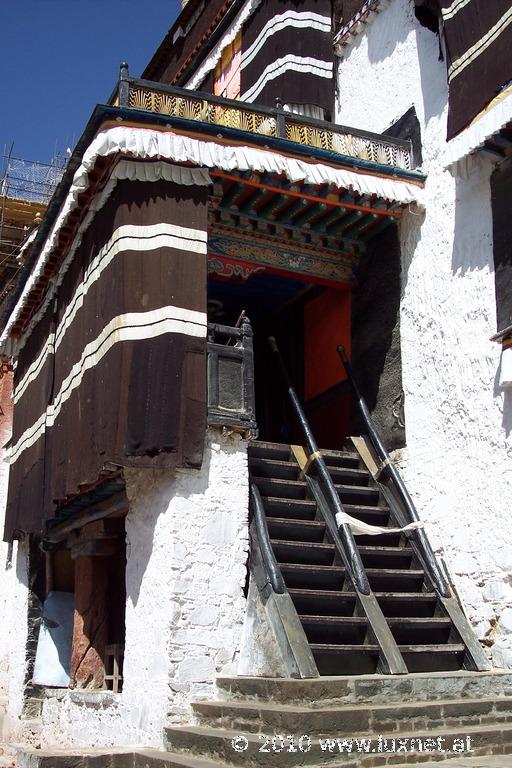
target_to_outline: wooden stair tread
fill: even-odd
[[[296,508],[307,507],[314,511],[316,510],[316,502],[310,499],[301,499],[281,497],[267,496],[262,495],[262,500],[265,507],[273,505],[280,506],[288,505],[298,507]]]
[[[263,477],[253,473],[252,479],[256,482],[271,483],[274,485],[295,488],[307,489],[307,483],[303,480],[295,480],[270,477]],[[363,492],[367,494],[379,495],[379,489],[375,487],[352,485],[351,484],[335,483],[335,487],[337,491]]]
[[[376,654],[380,654],[380,649],[379,645],[375,644],[334,644],[310,643],[310,647],[313,652],[320,651],[332,653],[353,652],[362,652]]]
[[[296,460],[292,456],[289,460],[261,457],[249,457],[249,465],[258,464],[265,466],[288,467],[290,466],[299,470],[300,472],[300,468]]]
[[[363,625],[368,623],[368,618],[365,616],[338,616],[316,615],[299,614],[300,622],[335,624],[345,624]],[[387,622],[392,625],[408,625],[426,627],[431,626],[435,627],[440,626],[448,626],[452,624],[448,617],[433,617],[429,618],[419,617],[388,617]]]
[[[355,592],[343,590],[347,573],[343,560],[335,555],[337,551],[317,503],[315,485],[301,475],[299,466],[290,445],[258,442],[249,447],[249,466],[252,479],[260,491],[273,550],[321,676],[335,675],[349,670],[351,675],[376,673],[382,649],[373,635],[368,635],[369,620],[365,613],[358,615],[359,598]],[[436,608],[439,599],[435,593],[422,592],[426,572],[416,563],[413,547],[399,533],[385,530],[386,526],[396,528],[393,514],[385,504],[379,484],[375,483],[356,452],[320,450],[346,513],[363,522],[374,523],[385,529],[375,537],[367,535],[354,539],[373,593],[410,673],[427,671],[449,671],[460,668],[466,648],[456,632],[452,632],[453,620]]]
[[[321,565],[313,564],[293,563],[279,562],[279,567],[299,569],[306,571],[317,570],[327,572],[345,572],[345,567],[341,565]],[[423,570],[415,569],[380,569],[382,568],[373,569],[367,568],[366,571],[369,575],[388,575],[393,576],[400,575],[418,577],[424,577],[424,573]]]
[[[258,449],[263,450],[267,449],[272,450],[291,450],[291,445],[269,441],[260,440],[250,441],[248,448],[250,454],[251,449]],[[320,449],[320,453],[325,456],[332,456],[342,458],[346,456],[359,460],[360,458],[358,453],[354,451],[338,451],[334,449]]]
[[[321,551],[332,552],[334,553],[335,549],[334,545],[327,542],[304,541],[283,539],[276,539],[272,538],[270,542],[273,546],[297,548],[310,549]],[[396,547],[366,546],[362,545],[358,547],[360,554],[392,555],[412,556],[414,551],[409,547]]]
[[[291,526],[292,527],[305,527],[312,530],[325,529],[326,526],[324,522],[320,520],[305,520],[289,518],[281,518],[273,516],[268,517],[268,523]]]
[[[465,651],[465,646],[462,644],[434,644],[430,645],[397,645],[402,654],[419,653],[448,653],[457,654]],[[320,651],[332,653],[351,652],[362,652],[379,653],[381,648],[377,645],[364,644],[354,645],[311,643],[310,646],[313,652]]]
[[[346,591],[325,590],[301,588],[297,588],[293,587],[288,590],[291,596],[295,595],[304,597],[315,596],[328,598],[333,600],[340,599],[356,599],[358,595],[354,592]],[[406,592],[402,593],[396,592],[374,592],[375,597],[385,599],[410,600],[413,594],[415,600],[419,600],[437,603],[437,596],[433,593],[428,593],[424,592],[414,593]]]
[[[262,500],[265,506],[270,505],[282,506],[287,505],[301,507],[309,507],[312,511],[316,510],[316,502],[310,498],[301,499],[262,495]],[[365,505],[361,504],[343,503],[343,507],[347,513],[353,514],[360,509],[361,512],[368,513],[388,514],[390,512],[389,507],[385,506]],[[356,488],[356,486],[347,486],[350,488]],[[376,490],[366,488],[364,490]],[[285,518],[288,520],[291,518]]]
[[[308,520],[293,518],[281,518],[273,515],[268,517],[268,523],[271,524],[294,527],[299,528],[303,527],[312,531],[322,530],[326,528],[326,524],[321,520]],[[396,536],[400,534],[392,533],[392,525],[389,532],[385,531],[377,536]],[[387,511],[382,508],[379,508],[379,511]],[[371,546],[369,545],[360,545],[363,546]],[[369,508],[373,510],[374,508]]]
[[[300,471],[300,467],[293,455],[288,459],[276,458],[260,456],[249,456],[249,467],[257,466],[283,468],[293,468]],[[330,472],[341,474],[346,473],[355,477],[360,477],[366,479],[370,477],[368,470],[355,467],[331,466],[327,465]]]

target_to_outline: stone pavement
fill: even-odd
[[[444,765],[447,768],[512,768],[512,753],[511,755],[493,756],[486,756],[470,758],[451,759],[441,762],[417,763],[422,768],[439,768]],[[401,765],[394,766],[394,768],[410,768],[410,762],[407,766]]]

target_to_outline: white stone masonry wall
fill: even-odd
[[[447,101],[446,63],[439,60],[438,38],[417,23],[411,0],[392,0],[370,23],[339,64],[337,118],[340,123],[380,133],[414,105],[422,130],[424,171],[428,174],[426,186],[426,213],[411,208],[405,213],[400,228],[402,267],[401,335],[407,445],[398,458],[407,483],[439,555],[445,558],[478,636],[487,643],[494,665],[512,667],[512,402],[499,387],[500,348],[488,340],[496,328],[489,176],[494,168],[488,160],[472,158],[458,175],[445,169]]]
[[[16,729],[23,705],[23,693],[26,668],[25,646],[23,640],[27,635],[28,586],[27,559],[24,546],[14,542],[10,563],[8,557],[9,549],[7,543],[3,542],[3,533],[8,484],[9,466],[6,460],[6,452],[2,447],[10,439],[12,427],[12,373],[6,373],[0,380],[0,404],[2,413],[0,415],[0,697],[7,698],[7,713],[4,722],[4,736]]]
[[[127,470],[126,479],[130,510],[127,520],[127,561],[126,650],[122,694],[67,692],[63,697],[46,700],[43,710],[43,736],[45,744],[102,746],[161,745],[164,725],[188,720],[190,699],[211,695],[216,674],[236,672],[245,607],[244,589],[248,548],[248,477],[246,444],[236,436],[229,437],[213,431],[208,438],[201,470]]]

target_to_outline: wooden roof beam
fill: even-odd
[[[303,191],[295,191],[290,188],[285,190],[279,187],[267,185],[252,181],[246,178],[243,183],[257,187],[264,187],[267,191],[271,191],[291,197],[294,197],[312,202],[327,202],[333,206],[349,208],[355,210],[360,210],[363,212],[374,212],[374,207],[357,204],[353,203],[330,200],[326,200],[315,195],[308,194]],[[223,171],[215,170],[209,174],[214,178],[222,178],[239,182],[240,180],[238,177]],[[378,212],[384,215],[388,215],[396,217],[397,213],[382,210]]]
[[[309,221],[317,216],[321,215],[327,208],[327,203],[314,203],[301,212],[294,220],[293,222],[295,225],[302,226],[306,225]]]

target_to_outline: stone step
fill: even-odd
[[[218,768],[219,762],[191,755],[177,754],[155,749],[122,750],[112,749],[80,750],[76,748],[67,750],[48,751],[44,750],[23,750],[18,755],[16,768]],[[0,757],[0,766],[4,765]],[[15,766],[12,761],[8,766]]]
[[[401,729],[415,732],[422,729],[449,727],[462,727],[487,723],[512,723],[512,697],[442,700],[402,704],[352,705],[313,708],[306,706],[294,706],[245,700],[239,701],[202,701],[193,703],[192,707],[198,723],[202,727],[217,727],[254,733],[283,733],[320,735],[327,733],[338,736],[369,736]]]
[[[133,753],[107,752],[98,750],[87,754],[74,752],[70,750],[65,754],[36,751],[24,753],[31,758],[28,762],[20,755],[24,763],[18,763],[18,768],[217,768],[227,764],[218,760],[211,760],[195,756],[152,749],[147,750],[143,749]],[[486,754],[482,756],[452,756],[447,764],[451,768],[510,768],[511,761],[509,755],[492,755]],[[372,755],[342,762],[343,768],[371,768],[379,763],[372,762]],[[412,762],[404,763],[401,757],[399,765],[389,756],[393,762],[387,762],[397,768],[404,768],[412,764],[417,764],[416,757],[412,755]],[[422,768],[437,768],[439,761],[421,762]],[[279,753],[271,755],[267,764],[279,765]],[[329,762],[330,767],[335,768],[335,764]]]
[[[22,748],[17,752],[16,763],[16,768],[135,768],[135,759],[133,749],[125,749],[108,747],[101,749],[84,749],[77,747],[65,749],[28,749]],[[142,768],[143,763],[138,764]]]
[[[329,733],[325,738],[312,736],[303,748],[308,748],[306,753],[296,746],[303,733],[290,734],[289,730],[280,735],[273,726],[267,734],[244,733],[241,729],[206,728],[199,726],[174,726],[165,729],[165,745],[167,750],[227,762],[233,765],[257,767],[273,764],[287,767],[324,765],[348,767],[357,755],[357,762],[351,764],[365,767],[391,765],[390,760],[407,764],[418,764],[417,756],[424,757],[424,749],[419,756],[417,751],[398,754],[393,749],[410,741],[420,739],[432,752],[432,760],[446,760],[447,752],[435,752],[438,743],[454,757],[461,756],[452,750],[455,741],[459,748],[470,748],[473,755],[487,754],[497,750],[503,752],[512,752],[512,725],[499,723],[466,726],[462,733],[460,728],[427,728],[423,730],[385,732],[368,745],[357,750],[354,744],[339,743]]]
[[[335,704],[380,704],[401,703],[405,701],[430,701],[453,698],[471,698],[512,696],[512,671],[471,672],[459,670],[452,672],[430,673],[418,673],[401,676],[378,675],[324,677],[313,679],[246,677],[218,677],[216,683],[219,697],[234,699],[249,697],[263,701],[290,705],[307,702],[309,706],[329,706]]]
[[[218,768],[220,762],[204,758],[199,757],[192,755],[180,754],[151,749],[147,750],[137,750],[134,756],[133,768]],[[112,767],[117,768],[117,763]]]
[[[511,760],[509,755],[486,755],[478,757],[463,757],[450,759],[449,768],[510,768]],[[438,768],[439,763],[429,761],[420,763],[422,768]],[[405,768],[405,763],[394,764],[394,768]]]

